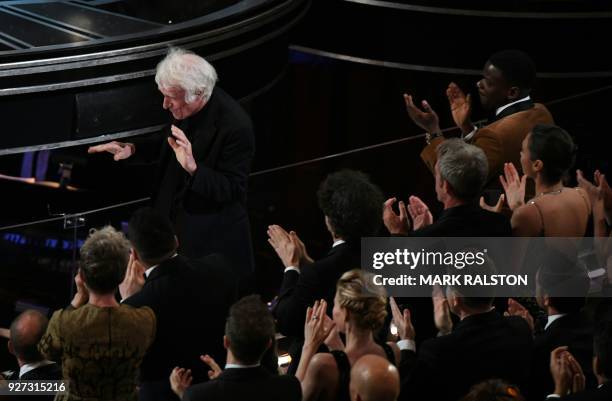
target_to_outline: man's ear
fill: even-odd
[[[9,353],[16,356],[12,345],[12,343],[10,340],[7,342],[7,346]]]
[[[509,88],[507,93],[507,97],[509,101],[515,101],[519,99],[520,97],[521,92],[520,88],[516,87],[517,86],[513,86]]]
[[[174,236],[175,240],[175,245],[176,249],[178,249],[180,244],[179,241],[178,237],[176,235]]]
[[[223,345],[225,349],[229,349],[230,345],[230,342],[227,336],[225,334],[223,337]]]
[[[598,356],[594,356],[593,359],[592,365],[593,369],[593,373],[597,376],[602,376],[601,371],[601,365],[600,360]]]
[[[551,306],[550,305],[550,297],[546,294],[544,294],[542,298],[544,306],[547,307]]]

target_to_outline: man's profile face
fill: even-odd
[[[492,111],[509,102],[508,95],[510,88],[510,86],[504,77],[502,71],[487,61],[483,70],[483,78],[477,82],[477,86],[481,103],[484,109],[488,111]]]
[[[176,120],[182,120],[187,118],[194,114],[202,108],[204,101],[200,96],[196,101],[188,104],[185,100],[185,90],[179,87],[157,87],[163,96],[163,108],[170,111]]]

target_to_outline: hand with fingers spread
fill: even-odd
[[[404,202],[400,201],[398,205],[399,215],[393,211],[393,206],[396,202],[396,198],[390,198],[383,204],[383,222],[388,231],[392,234],[407,234],[410,229],[410,224],[408,218],[408,213]]]
[[[435,325],[438,330],[440,335],[446,335],[452,332],[453,325],[449,305],[441,287],[437,285],[434,285],[432,293],[432,298],[434,310],[434,321]]]
[[[520,176],[515,166],[511,163],[504,163],[504,175],[499,178],[505,192],[506,198],[509,207],[512,211],[525,204],[525,190],[527,175]]]
[[[197,165],[192,153],[192,148],[191,143],[182,130],[172,124],[171,129],[172,136],[168,138],[168,142],[175,153],[178,162],[190,175],[194,174],[197,168]]]
[[[404,99],[407,112],[412,121],[420,127],[430,133],[439,133],[440,131],[438,115],[430,106],[426,100],[421,101],[424,112],[413,103],[412,95],[404,94]]]
[[[467,134],[474,130],[474,126],[471,120],[471,95],[469,94],[466,96],[459,86],[453,82],[451,82],[446,90],[446,94],[449,101],[452,116],[455,123],[461,130],[463,134]]]
[[[108,143],[92,146],[88,148],[88,154],[107,152],[112,154],[115,161],[126,159],[133,155],[135,152],[135,148],[134,144],[130,143],[126,143],[115,141],[113,141]]]
[[[192,383],[192,378],[191,371],[188,369],[176,367],[172,371],[169,379],[171,386],[172,390],[178,397],[182,399],[185,391]]]
[[[142,264],[135,258],[132,251],[129,258],[128,265],[124,279],[119,286],[119,291],[122,299],[126,299],[138,292],[143,288],[145,281],[144,275],[146,270]]]
[[[415,196],[410,196],[409,200],[409,204],[407,208],[412,221],[413,230],[417,230],[424,227],[431,225],[433,222],[433,217],[427,205],[419,198]]]
[[[212,357],[208,355],[200,355],[200,360],[206,364],[212,369],[208,371],[208,378],[211,380],[218,378],[221,374],[222,373],[222,369],[220,367]]]
[[[390,296],[390,302],[392,314],[392,320],[398,330],[398,335],[401,340],[414,340],[416,336],[414,327],[411,321],[411,315],[409,309],[405,309],[401,312],[394,298]]]
[[[300,245],[296,241],[297,235],[292,236],[288,232],[278,225],[270,225],[267,231],[268,237],[268,241],[275,251],[285,267],[299,267],[302,256],[300,253]]]
[[[83,305],[87,303],[89,298],[89,292],[84,282],[81,274],[81,270],[79,269],[76,274],[74,279],[77,291],[74,296],[71,304],[74,308],[78,308]]]
[[[308,349],[313,352],[316,352],[323,343],[335,326],[335,324],[326,319],[327,302],[325,300],[315,301],[314,306],[307,308],[304,332],[304,343],[303,348]]]
[[[517,301],[509,297],[508,302],[508,306],[507,311],[503,313],[506,316],[518,316],[523,318],[527,323],[533,333],[535,328],[535,324],[533,316],[529,312],[526,308]]]
[[[608,220],[612,220],[612,191],[607,182],[605,175],[598,170],[595,171],[594,176],[594,184],[588,181],[581,170],[577,170],[576,175],[579,187],[585,191],[589,197],[593,210],[607,214]]]
[[[481,195],[480,202],[480,206],[482,209],[497,213],[501,213],[503,209],[503,207],[505,200],[505,194],[501,194],[496,204],[493,206],[488,205],[485,200]]]

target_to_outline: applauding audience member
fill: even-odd
[[[148,306],[155,312],[158,320],[156,339],[143,361],[140,373],[140,392],[139,397],[141,401],[166,401],[176,398],[169,385],[168,377],[174,367],[179,366],[190,369],[195,383],[206,380],[206,369],[197,357],[201,354],[207,354],[222,362],[225,353],[220,340],[223,335],[225,321],[229,308],[236,298],[236,288],[231,275],[221,256],[213,254],[196,261],[187,259],[177,254],[178,242],[170,221],[153,208],[142,208],[134,213],[128,225],[128,234],[132,244],[132,253],[126,277],[120,288],[124,304],[137,307]]]
[[[492,378],[499,378],[520,386],[527,382],[533,344],[531,331],[524,319],[513,316],[505,317],[496,312],[493,306],[494,290],[489,287],[490,292],[470,287],[452,287],[447,287],[446,298],[438,287],[434,293],[434,319],[439,330],[438,336],[424,341],[417,352],[414,341],[415,335],[409,312],[405,311],[403,316],[395,307],[393,317],[402,340],[398,344],[402,350],[402,362],[400,366],[400,372],[402,379],[402,391],[400,395],[401,400],[430,399],[440,401],[453,401],[466,394],[471,386],[484,380]],[[494,269],[491,263],[484,263],[481,274],[492,274]],[[450,316],[451,311],[460,321],[454,328]]]
[[[379,356],[378,355],[365,355],[357,360],[351,369],[350,388],[351,401],[396,401],[400,390],[400,380],[397,368],[386,359]]]
[[[483,78],[477,82],[479,96],[483,108],[493,114],[485,127],[477,128],[471,121],[471,102],[470,95],[466,96],[456,84],[451,83],[446,91],[454,121],[461,130],[463,138],[483,150],[488,161],[488,173],[486,183],[491,184],[502,171],[504,163],[512,163],[518,165],[521,142],[535,124],[553,124],[552,117],[544,105],[533,102],[530,95],[536,76],[535,66],[529,56],[519,50],[504,50],[492,55],[486,63],[483,70]],[[408,114],[413,121],[428,132],[428,144],[421,154],[422,158],[432,172],[436,163],[436,147],[444,140],[440,129],[438,117],[426,101],[422,102],[424,112],[414,105],[411,95],[404,94]]]
[[[111,225],[91,233],[80,250],[80,268],[75,279],[77,291],[69,307],[55,312],[49,322],[48,328],[39,345],[39,349],[48,359],[61,361],[64,380],[69,380],[68,395],[57,399],[68,400],[137,401],[136,379],[138,370],[146,351],[152,343],[155,336],[156,321],[154,313],[149,307],[135,308],[126,304],[119,304],[115,298],[118,286],[124,278],[129,257],[129,243],[122,233],[116,230]]]
[[[487,161],[483,150],[458,139],[449,139],[440,144],[437,149],[438,158],[435,167],[435,187],[438,200],[444,204],[444,211],[435,223],[426,204],[415,196],[411,196],[407,208],[402,201],[399,205],[400,214],[396,215],[391,208],[396,198],[387,200],[384,206],[383,219],[386,227],[393,234],[430,237],[447,236],[470,236],[475,237],[502,236],[511,236],[509,220],[503,215],[479,208],[478,200],[487,177]],[[408,214],[413,222],[412,227],[415,231],[409,232]]]
[[[504,188],[507,203],[512,211],[511,222],[514,236],[536,237],[540,236],[557,237],[581,237],[585,235],[591,209],[591,205],[585,191],[579,188],[568,188],[564,186],[562,180],[574,163],[575,144],[569,134],[559,127],[548,125],[537,125],[523,141],[520,162],[525,175],[521,177],[513,164],[505,164],[504,175],[499,177]],[[535,181],[536,196],[525,204],[525,189],[527,176]]]
[[[338,282],[333,309],[333,320],[325,314],[327,306],[325,300],[315,302],[314,307],[307,310],[302,355],[296,375],[301,382],[304,400],[329,400],[348,401],[350,397],[349,392],[350,370],[357,360],[366,355],[372,354],[385,358],[395,365],[399,361],[400,355],[399,350],[394,343],[377,344],[374,340],[374,335],[382,326],[387,314],[386,309],[387,299],[383,288],[375,286],[372,282],[372,276],[363,274],[360,270],[353,270],[343,274]],[[316,353],[326,339],[328,348],[332,349],[331,353]],[[338,336],[338,332],[345,334],[346,341],[345,346]]]
[[[212,381],[191,386],[191,371],[183,368],[174,368],[170,379],[174,392],[185,401],[265,401],[274,400],[301,401],[301,390],[298,380],[294,377],[273,375],[260,365],[263,354],[271,346],[275,334],[274,321],[266,306],[258,296],[252,295],[241,299],[231,307],[225,328],[223,344],[227,351],[227,362],[223,372],[209,356],[202,356],[202,360],[214,369],[208,374]]]

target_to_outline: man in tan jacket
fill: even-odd
[[[520,170],[520,153],[522,141],[536,124],[553,124],[553,118],[544,105],[532,101],[530,97],[531,89],[536,76],[534,62],[524,53],[517,50],[506,50],[493,54],[486,63],[483,70],[483,77],[477,83],[480,100],[484,109],[495,115],[480,129],[471,122],[471,96],[465,94],[455,83],[451,83],[446,91],[454,121],[461,130],[463,139],[483,149],[488,160],[489,170],[486,188],[498,187],[497,179],[503,172],[504,163],[511,162]],[[427,131],[427,144],[420,156],[433,173],[436,161],[436,148],[445,139],[442,135],[437,114],[424,99],[422,103],[423,111],[413,104],[412,95],[404,94],[408,115],[415,123]]]

